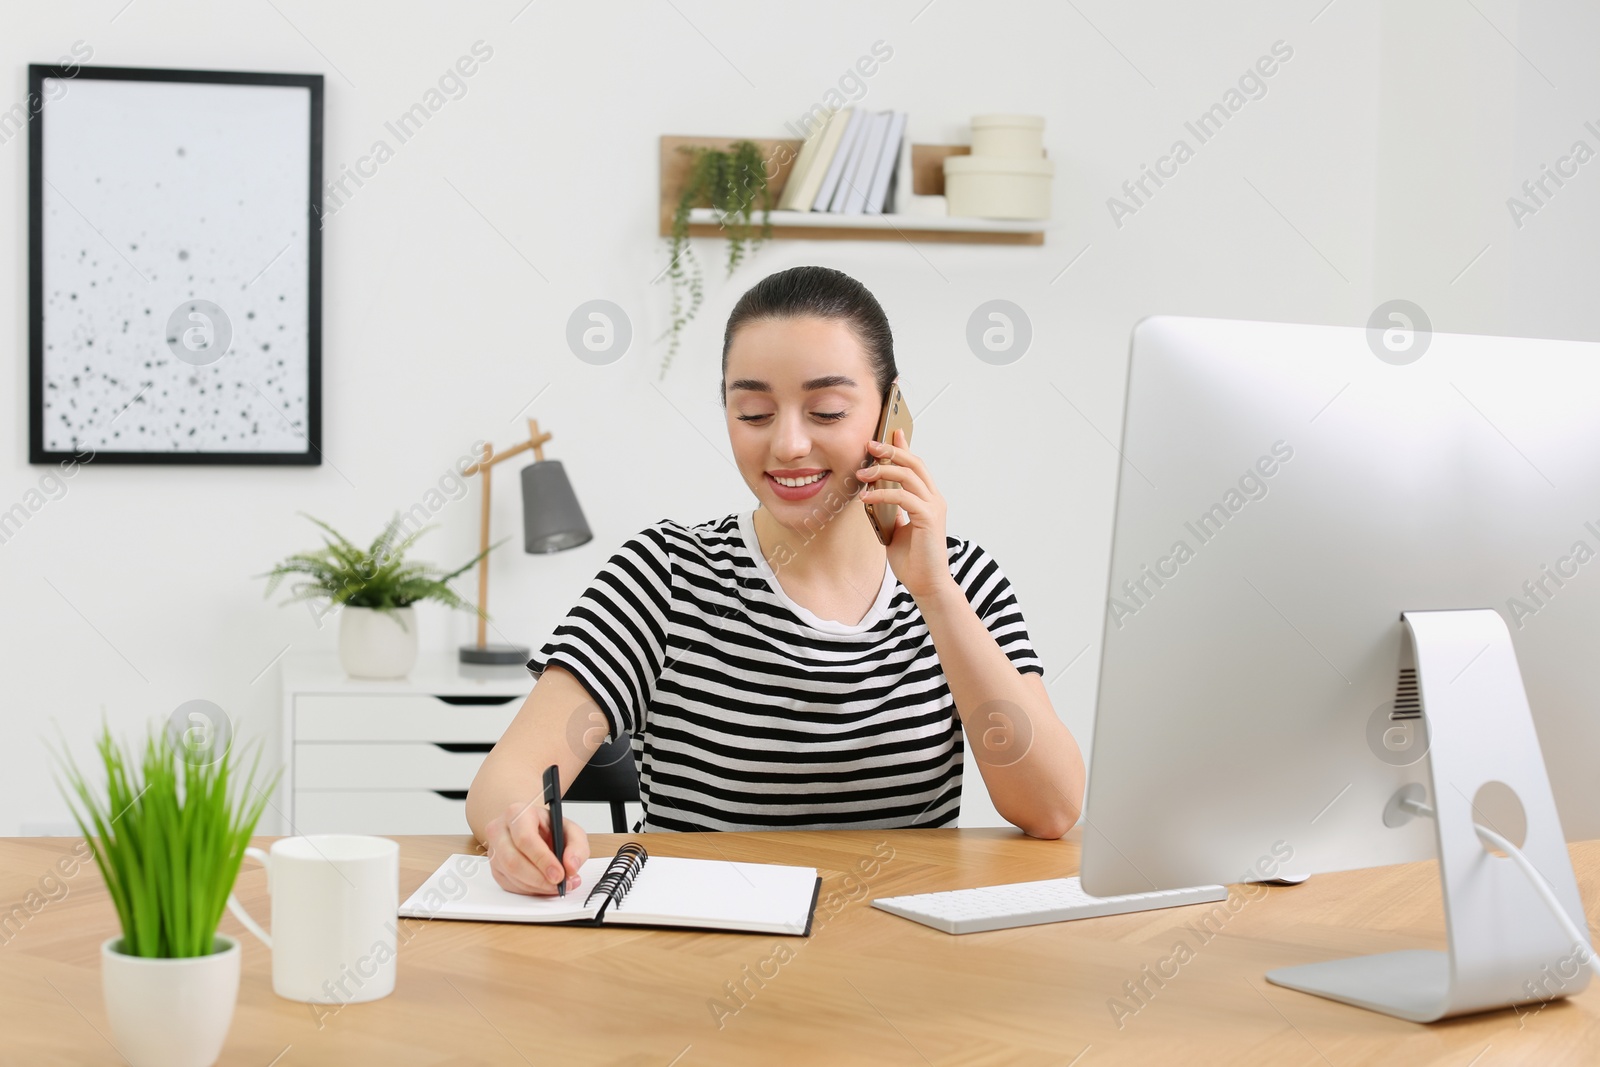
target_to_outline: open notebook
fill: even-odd
[[[628,841],[614,856],[588,859],[580,868],[580,885],[566,896],[534,896],[509,892],[494,882],[487,856],[452,854],[399,908],[399,916],[483,921],[658,926],[809,936],[821,880],[815,868],[649,855],[642,845]]]

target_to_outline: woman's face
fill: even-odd
[[[728,432],[739,471],[767,511],[783,525],[796,529],[806,522],[824,523],[853,499],[863,485],[854,476],[867,458],[867,446],[876,429],[881,403],[865,351],[845,321],[808,317],[747,322],[737,330],[729,350],[725,387]]]

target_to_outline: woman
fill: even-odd
[[[740,298],[725,328],[721,393],[733,455],[760,507],[691,526],[663,519],[623,544],[529,667],[541,679],[481,768],[468,795],[467,816],[503,889],[532,894],[552,894],[565,874],[569,890],[590,850],[584,830],[566,819],[564,858],[554,857],[540,783],[543,769],[555,762],[569,784],[606,737],[628,731],[639,773],[645,830],[932,827],[953,825],[959,813],[964,747],[970,747],[1000,815],[1034,837],[1058,838],[1077,822],[1085,784],[1079,746],[1051,707],[1018,603],[996,562],[976,544],[945,535],[945,499],[899,430],[888,447],[873,440],[880,412],[896,373],[890,328],[878,301],[859,283],[835,269],[804,265],[769,276]],[[862,502],[893,502],[902,515],[887,549],[877,539]]]

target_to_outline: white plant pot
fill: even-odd
[[[411,605],[383,613],[376,609],[346,606],[341,610],[339,645],[341,664],[351,678],[392,679],[405,677],[415,663],[418,655],[417,623],[414,609]]]
[[[211,955],[183,958],[148,958],[125,955],[118,950],[122,937],[109,938],[102,943],[102,985],[107,1014],[116,1048],[132,1067],[209,1067],[218,1060],[233,1017],[239,989],[241,950],[237,940],[217,933]]]

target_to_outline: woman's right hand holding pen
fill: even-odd
[[[563,818],[564,856],[558,859],[553,850],[550,811],[537,796],[526,801],[513,803],[500,815],[488,822],[485,828],[485,844],[494,880],[506,891],[534,895],[555,895],[564,873],[568,892],[575,889],[581,880],[576,872],[591,855],[586,832],[569,818]]]

